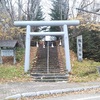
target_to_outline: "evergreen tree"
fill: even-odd
[[[61,20],[60,10],[60,6],[59,6],[60,4],[60,0],[54,0],[52,1],[53,3],[52,2],[53,9],[52,7],[51,12],[50,17],[51,15],[51,20]]]
[[[52,7],[50,15],[51,16],[51,20],[66,20],[68,16],[68,12],[69,8],[68,10],[69,6],[68,8],[68,2],[64,0],[54,0],[52,1],[52,5],[53,9]],[[51,26],[50,31],[57,31],[61,30],[61,27],[52,27]]]
[[[42,6],[39,6],[37,14],[35,20],[36,20],[40,21],[38,20],[44,20],[43,13],[41,7]]]
[[[39,6],[35,20],[40,21],[40,20],[44,20],[43,13],[41,7],[42,6]],[[36,41],[34,42],[41,40],[40,39],[40,36],[34,36],[32,40]],[[34,31],[37,31],[35,32],[39,31],[39,27],[34,27]],[[37,43],[35,43],[35,44],[36,44]]]
[[[99,24],[86,24],[88,25],[84,24],[86,25],[81,26],[83,25],[78,26],[80,27],[76,29],[78,33],[79,31],[80,33],[79,34],[73,38],[74,37],[70,35],[70,47],[73,51],[77,52],[77,48],[75,47],[77,47],[76,44],[76,37],[79,35],[82,35],[83,37],[83,57],[89,59],[95,60],[96,61],[100,61],[100,28],[99,30],[100,26]],[[71,30],[70,28],[70,33],[71,33],[73,29]]]
[[[53,0],[52,3],[53,8],[51,10],[51,15],[50,13],[51,19],[52,20],[61,20],[60,14],[59,3],[60,5],[60,0]],[[54,26],[55,27],[51,27],[50,30],[51,31],[60,31],[61,30],[60,27]]]

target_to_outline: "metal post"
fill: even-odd
[[[68,70],[69,73],[71,71],[71,67],[70,60],[70,55],[69,42],[68,30],[67,25],[64,25],[64,32],[65,32],[64,36],[64,40],[65,52],[66,65],[66,69]]]
[[[26,73],[29,69],[30,61],[30,25],[27,25],[26,38],[26,43],[25,56],[25,61],[24,70]]]
[[[49,41],[47,41],[47,73],[49,73]]]
[[[2,64],[2,60],[1,51],[1,47],[0,49],[0,64]]]
[[[14,55],[14,65],[16,62],[16,49],[15,48],[13,49]]]

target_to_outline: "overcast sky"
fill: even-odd
[[[44,13],[45,20],[50,20],[50,15],[49,17],[50,11],[51,6],[52,7],[51,1],[53,0],[41,0],[41,3],[42,9]],[[82,0],[76,0],[76,4],[75,2],[74,6],[73,10],[74,8],[74,13],[76,13],[77,12],[76,7],[78,7],[80,3]],[[69,6],[71,9],[72,6],[72,2],[75,0],[69,0]],[[22,0],[25,8],[27,8],[25,6],[25,2],[27,2],[27,0]],[[95,0],[97,2],[100,4],[100,0]],[[18,1],[12,0],[13,2],[17,2]],[[89,0],[91,1],[93,1],[93,0]],[[98,6],[99,8],[100,6],[100,5]],[[86,0],[88,1],[90,1],[88,0]],[[71,12],[71,11],[70,10],[70,12]]]
[[[41,5],[43,9],[44,14],[45,13],[44,17],[45,15],[45,20],[50,20],[50,16],[49,16],[51,5],[51,0],[41,0]]]
[[[48,15],[50,12],[50,8],[52,7],[51,2],[51,0],[41,0],[41,4],[43,9],[43,11],[45,14],[46,19],[44,20],[50,20],[50,16]],[[74,13],[78,12],[77,11],[76,9],[79,5],[82,0],[76,0],[76,2],[74,6],[76,6],[72,9],[74,9]],[[75,0],[69,0],[69,6],[71,9],[72,6],[72,2]],[[100,7],[100,1],[100,0],[95,0],[99,5],[97,6],[96,7],[96,8]],[[92,0],[86,0],[89,1],[94,1]]]

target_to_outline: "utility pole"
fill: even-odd
[[[21,14],[22,2],[21,0],[18,0],[18,20],[21,20]]]
[[[61,14],[60,18],[62,21],[62,0],[60,2],[60,10],[59,8],[60,12],[60,16]]]

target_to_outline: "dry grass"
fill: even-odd
[[[72,69],[72,73],[69,78],[69,82],[82,82],[93,81],[97,80],[95,81],[100,81],[100,77],[97,71],[97,66],[100,66],[100,62],[95,62],[92,60],[88,60],[86,59],[82,61],[84,62],[78,62],[76,58],[76,56],[71,50],[71,57]],[[9,63],[3,64],[0,65],[0,82],[19,81],[25,81],[29,80],[28,81],[32,79],[24,73],[24,66],[23,68],[24,62],[24,58],[23,60],[24,54],[24,50],[22,49],[18,49],[17,54],[18,63],[15,65]],[[62,52],[64,51],[63,49]],[[33,47],[32,49],[34,49]]]
[[[75,61],[71,62],[73,63],[72,72],[72,74],[69,79],[70,82],[84,82],[98,80],[100,79],[97,69],[97,66],[100,66],[100,62],[96,62],[92,60],[84,60],[81,62]]]
[[[6,64],[2,65],[0,65],[0,83],[11,82],[16,82],[20,81],[20,82],[24,81],[28,81],[32,79],[28,76],[28,75],[24,73],[23,66],[18,66]]]
[[[20,48],[17,48],[16,56],[17,62],[14,66],[13,62],[13,58],[9,57],[11,58],[10,60],[8,57],[4,57],[3,62],[5,64],[1,64],[0,67],[0,83],[9,82],[22,81],[26,81],[31,79],[29,78],[31,77],[27,76],[28,75],[24,73],[24,65],[23,67],[24,63],[24,58],[23,60],[24,54],[24,49]]]

